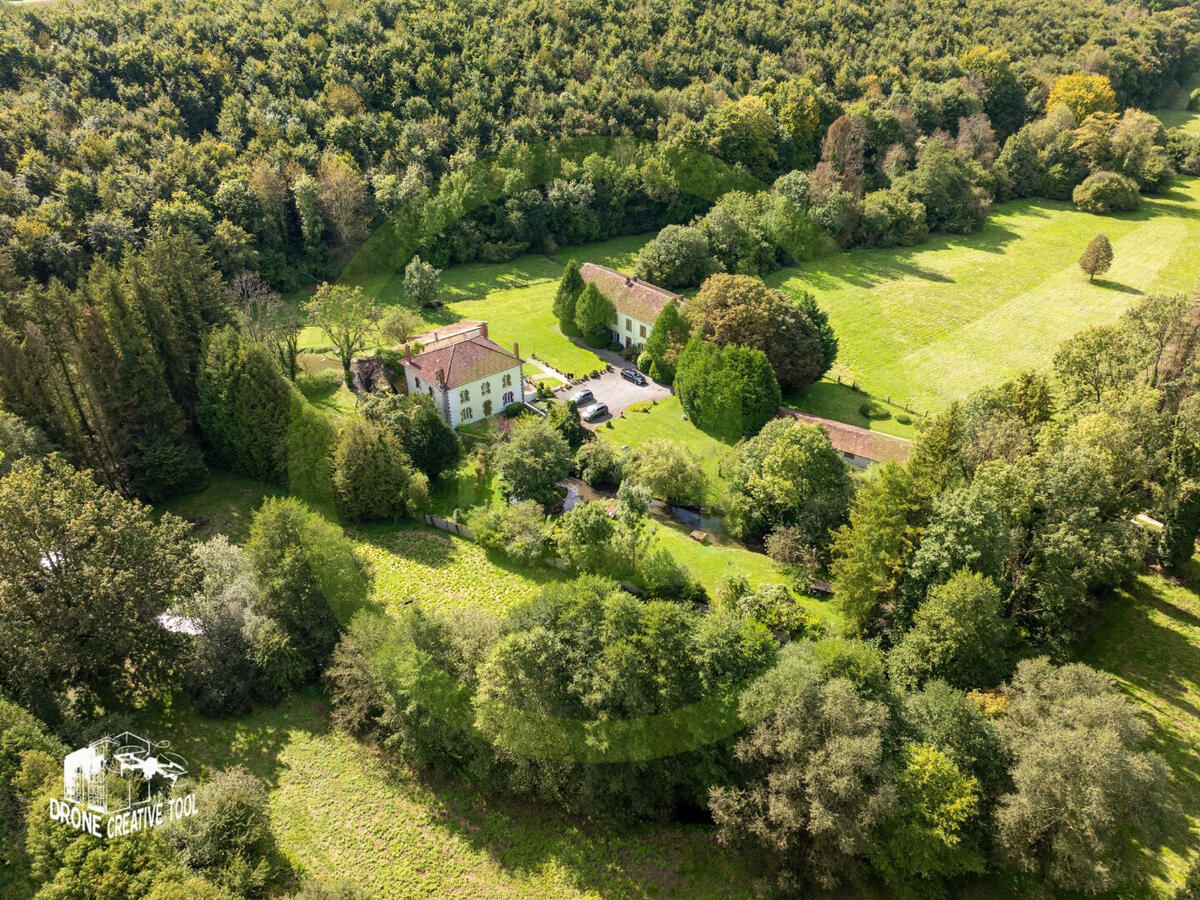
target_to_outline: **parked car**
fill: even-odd
[[[621,370],[621,376],[625,379],[640,386],[646,386],[647,380],[643,374],[635,369],[626,368]]]
[[[570,400],[576,404],[577,408],[582,409],[585,405],[594,401],[594,395],[592,390],[588,389],[582,389],[573,395]]]
[[[585,421],[592,422],[608,414],[608,407],[603,403],[596,403],[584,409],[581,413],[581,418]]]

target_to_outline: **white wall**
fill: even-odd
[[[520,402],[524,396],[520,362],[515,362],[511,369],[495,374],[449,390],[449,410],[451,427],[456,427],[464,422],[474,422],[485,418],[484,401],[491,400],[491,415],[502,413],[507,404],[504,400],[505,394],[511,391],[512,399],[508,402]],[[420,387],[416,385],[416,375],[406,367],[406,384],[410,393],[422,393],[429,395],[429,385],[424,378],[420,378]],[[445,399],[440,389],[434,385],[432,395],[436,408],[444,415]],[[462,390],[468,391],[469,399],[464,402],[459,399]],[[504,375],[510,376],[511,382],[508,388],[504,386]],[[490,393],[484,393],[484,384],[490,385]],[[465,410],[470,410],[470,418],[464,417]]]
[[[653,328],[653,323],[648,323],[633,317],[617,312],[617,321],[612,324],[613,329],[618,335],[622,345],[632,345],[639,346],[645,344]],[[645,327],[645,335],[641,335],[641,329]]]

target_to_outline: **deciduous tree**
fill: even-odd
[[[1113,250],[1109,240],[1105,234],[1099,233],[1088,244],[1079,260],[1080,268],[1089,276],[1089,281],[1093,281],[1096,275],[1104,275],[1109,269],[1113,261]]]
[[[378,305],[358,287],[323,283],[305,305],[309,321],[321,329],[333,346],[342,363],[346,387],[352,386],[351,363],[355,354],[365,348],[368,335],[382,314]]]

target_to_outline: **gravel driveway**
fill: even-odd
[[[634,403],[662,400],[670,396],[672,392],[670,388],[648,379],[646,386],[640,386],[622,378],[618,370],[602,374],[598,378],[587,380],[558,394],[562,400],[570,400],[575,394],[584,389],[590,389],[595,396],[597,402],[603,402],[608,406],[609,414],[593,422],[584,422],[585,427],[594,428],[603,424],[621,413]]]

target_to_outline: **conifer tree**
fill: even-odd
[[[579,265],[575,259],[571,259],[564,270],[559,283],[553,303],[553,311],[559,323],[561,330],[566,334],[575,333],[575,320],[576,302],[584,288],[584,283],[580,274]]]

